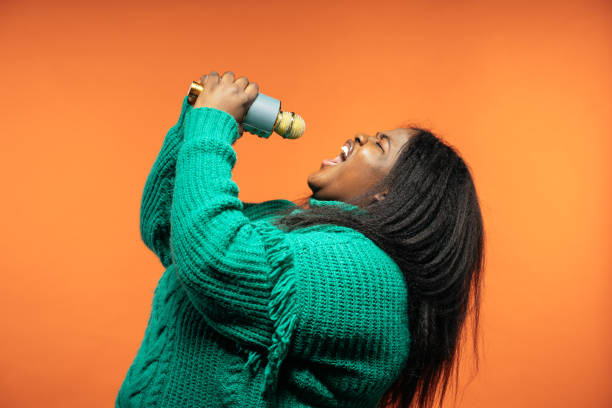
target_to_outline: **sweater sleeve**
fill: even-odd
[[[146,180],[141,200],[140,215],[140,229],[141,237],[146,246],[156,254],[164,267],[168,267],[172,262],[169,246],[170,220],[170,213],[175,177],[175,169],[178,150],[183,140],[183,123],[187,111],[194,108],[188,103],[188,96],[185,96],[182,103],[180,115],[177,123],[168,130],[159,153]]]
[[[170,244],[176,273],[190,301],[214,330],[233,341],[241,348],[249,352],[248,364],[259,360],[265,353],[267,362],[264,374],[265,389],[275,381],[280,363],[287,352],[290,336],[296,321],[292,267],[292,251],[286,241],[285,233],[266,221],[253,221],[243,214],[244,205],[238,197],[238,187],[230,178],[237,156],[231,145],[239,138],[237,121],[225,111],[207,107],[191,109],[186,115],[184,141],[178,152],[175,184],[171,215],[171,231]]]

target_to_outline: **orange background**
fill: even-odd
[[[612,407],[612,300],[612,4],[608,1],[434,2],[377,1],[241,2],[144,2],[133,4],[6,1],[0,2],[0,109],[2,210],[0,312],[0,405],[4,407],[110,407],[141,341],[149,315],[153,291],[164,269],[139,237],[139,206],[144,183],[168,129],[175,123],[190,82],[211,70],[231,71],[258,83],[261,92],[281,100],[284,109],[302,114],[308,126],[303,138],[291,142],[274,135],[266,141],[248,133],[234,145],[239,159],[233,172],[242,200],[293,199],[309,194],[306,178],[326,158],[336,156],[342,143],[357,133],[392,129],[408,121],[429,127],[457,147],[471,167],[480,197],[487,235],[487,266],[482,313],[481,369],[470,383],[470,369],[465,368],[457,407]]]

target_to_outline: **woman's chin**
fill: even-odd
[[[319,172],[314,172],[310,174],[307,179],[307,183],[309,187],[314,194],[319,188],[316,182],[316,174]]]
[[[325,186],[327,183],[322,173],[323,173],[323,169],[314,172],[309,175],[307,180],[307,184],[314,194]]]
[[[332,169],[340,165],[341,164],[331,165],[322,163],[320,168],[312,173],[308,177],[308,184],[312,191],[315,192],[321,189],[330,183],[337,176]]]

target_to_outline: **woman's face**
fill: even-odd
[[[346,161],[343,153],[334,159],[324,160],[319,169],[308,176],[308,185],[313,192],[312,196],[319,200],[334,200],[348,202],[351,198],[366,192],[385,176],[393,166],[403,145],[408,142],[413,133],[412,129],[402,128],[379,132],[372,136],[361,133],[357,134],[354,139],[346,140],[347,154]]]

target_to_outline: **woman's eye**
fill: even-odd
[[[384,152],[384,149],[382,145],[380,144],[382,143],[376,142],[376,144],[380,147],[383,152]]]

